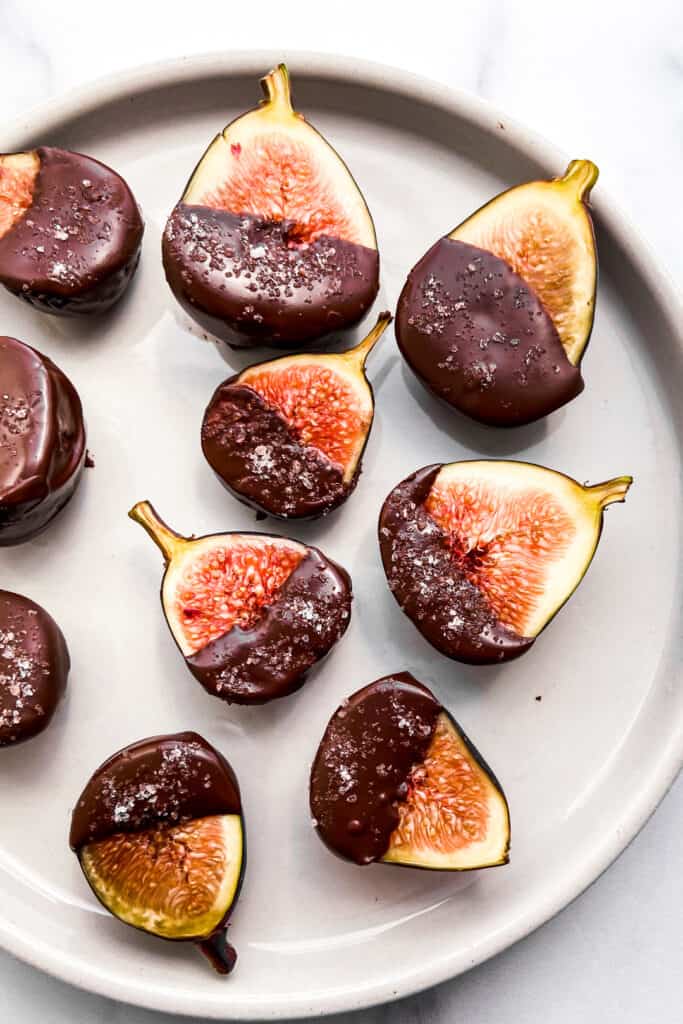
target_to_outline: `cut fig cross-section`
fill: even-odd
[[[113,755],[94,772],[79,799],[73,813],[69,840],[90,886],[103,905],[121,921],[160,938],[196,942],[218,972],[227,975],[233,968],[237,955],[226,939],[227,919],[240,891],[245,861],[245,837],[240,794],[236,776],[225,758],[199,734],[188,732],[140,740]]]
[[[330,719],[312,767],[310,783],[310,805],[317,834],[334,853],[361,866],[374,861],[439,870],[468,870],[499,865],[508,862],[510,827],[508,806],[500,784],[455,720],[427,688],[406,671],[377,680],[349,697]]]
[[[143,526],[163,553],[166,566],[161,588],[162,607],[169,627],[189,669],[207,692],[229,703],[259,704],[290,694],[302,686],[310,670],[329,653],[349,625],[352,594],[348,573],[316,548],[280,536],[236,532],[189,538],[180,536],[165,525],[148,502],[140,502],[130,512],[130,517]]]
[[[128,185],[115,171],[89,156],[53,147],[40,147],[32,151],[0,155],[0,281],[7,289],[43,312],[65,315],[84,315],[104,312],[119,300],[128,286],[138,265],[144,227],[139,208]]]
[[[589,160],[574,160],[562,178],[527,183],[511,189],[493,199],[446,236],[437,241],[411,271],[398,301],[396,334],[400,350],[417,377],[439,398],[477,421],[496,426],[516,426],[539,419],[575,398],[584,388],[579,365],[592,330],[597,280],[597,258],[588,198],[599,172]]]
[[[379,521],[380,548],[388,584],[402,610],[437,651],[465,663],[482,664],[512,659],[525,652],[578,586],[593,558],[602,531],[604,508],[624,500],[632,480],[628,475],[586,487],[565,475],[536,465],[510,461],[471,461],[424,467],[397,485],[384,502]]]
[[[167,222],[163,240],[163,258],[167,280],[178,301],[191,318],[218,339],[238,348],[264,344],[287,348],[304,348],[332,332],[336,333],[359,322],[371,307],[379,287],[379,259],[373,222],[363,196],[342,159],[292,105],[288,71],[282,63],[262,80],[265,97],[259,107],[235,119],[211,142]]]
[[[360,474],[362,457],[374,416],[374,395],[365,375],[366,358],[383,333],[392,316],[383,312],[371,332],[357,347],[340,354],[303,354],[288,356],[251,366],[218,386],[205,413],[201,434],[203,453],[223,484],[242,501],[271,515],[283,518],[310,518],[326,514],[346,500],[355,487]]]

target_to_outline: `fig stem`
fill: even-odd
[[[293,113],[289,72],[285,64],[281,63],[260,80],[266,98],[265,103],[278,108],[283,112]]]
[[[370,353],[382,336],[387,327],[392,320],[392,316],[388,311],[380,312],[376,323],[364,339],[354,348],[343,354],[344,358],[346,359],[360,370],[364,368],[365,364]]]
[[[630,487],[633,481],[632,476],[622,476],[586,488],[587,492],[592,496],[597,499],[599,506],[602,509],[611,504],[617,502],[623,502]]]
[[[147,501],[142,501],[135,504],[128,514],[130,518],[142,526],[160,549],[166,562],[170,562],[188,540],[170,529],[157,514],[153,506]]]
[[[224,929],[197,944],[200,950],[219,974],[224,975],[231,973],[237,960],[237,953],[227,940],[226,930]]]
[[[599,169],[591,160],[572,160],[569,165],[564,175],[560,180],[576,194],[577,199],[582,200],[588,199],[591,190],[598,180]]]

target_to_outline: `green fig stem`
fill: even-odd
[[[289,72],[285,64],[281,63],[260,80],[266,99],[262,102],[280,109],[284,113],[293,113]]]
[[[147,501],[142,501],[135,504],[128,513],[129,517],[143,527],[162,552],[166,563],[170,562],[181,550],[187,542],[187,538],[183,537],[168,527],[158,515],[152,505]]]
[[[633,481],[632,476],[621,476],[602,483],[586,487],[586,492],[596,499],[599,506],[602,509],[615,502],[623,502],[630,487]]]
[[[368,357],[370,353],[382,336],[387,327],[393,318],[389,311],[384,311],[379,314],[377,321],[374,326],[363,340],[354,348],[343,354],[343,358],[353,365],[359,370],[363,370]]]
[[[564,175],[560,180],[562,184],[567,186],[571,191],[575,193],[578,200],[587,200],[591,190],[598,180],[599,170],[597,166],[589,160],[572,160]]]

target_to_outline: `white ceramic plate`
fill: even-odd
[[[163,621],[157,595],[162,566],[155,548],[125,514],[134,501],[148,496],[177,529],[200,533],[255,527],[254,516],[221,489],[199,453],[198,432],[205,403],[228,369],[214,348],[186,332],[163,278],[158,241],[165,219],[210,136],[258,98],[258,79],[282,54],[226,54],[149,67],[87,88],[4,128],[0,148],[7,151],[45,142],[85,151],[113,165],[127,178],[143,207],[147,225],[141,269],[127,297],[109,318],[79,323],[40,315],[0,294],[0,329],[44,350],[66,370],[82,394],[95,461],[71,505],[38,541],[0,554],[2,586],[27,593],[48,608],[62,625],[74,656],[69,696],[50,730],[27,746],[0,752],[0,940],[9,951],[77,985],[144,1006],[214,1018],[279,1018],[351,1009],[401,996],[462,972],[520,938],[567,904],[611,862],[645,821],[676,774],[682,748],[680,514],[683,367],[680,310],[653,260],[596,187],[595,199],[602,275],[595,331],[584,365],[587,388],[580,398],[545,422],[509,432],[480,428],[439,408],[403,367],[391,335],[373,356],[371,370],[378,412],[359,488],[345,507],[325,521],[289,527],[292,536],[318,544],[351,570],[356,596],[351,629],[327,663],[299,694],[261,709],[230,708],[206,696],[187,673]],[[376,521],[381,500],[396,482],[424,463],[485,456],[521,457],[593,481],[630,471],[636,481],[626,504],[610,510],[595,562],[575,597],[528,654],[511,665],[486,669],[459,666],[434,653],[399,611],[386,587],[378,556]],[[106,915],[91,896],[66,841],[70,810],[89,772],[114,750],[148,734],[196,728],[226,753],[239,773],[247,814],[249,857],[245,887],[230,932],[241,958],[231,979],[217,979],[191,947],[166,944],[135,932]],[[406,667],[432,687],[470,733],[506,788],[514,826],[510,866],[458,877],[380,866],[358,869],[331,856],[312,833],[307,806],[307,772],[325,723],[343,696],[380,675]],[[566,158],[477,101],[397,71],[353,61],[289,54],[297,104],[348,160],[375,217],[382,257],[382,288],[376,308],[393,308],[406,273],[427,246],[485,200],[511,183],[562,172]]]

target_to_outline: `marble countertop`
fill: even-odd
[[[140,63],[221,48],[310,49],[351,54],[401,66],[485,97],[572,153],[592,156],[601,166],[601,185],[618,200],[679,285],[683,277],[683,208],[678,193],[683,175],[682,125],[683,115],[683,8],[672,0],[653,0],[646,12],[632,0],[554,5],[538,0],[466,0],[407,9],[405,5],[351,1],[332,6],[301,0],[294,8],[265,0],[251,13],[224,2],[146,4],[121,0],[111,7],[78,1],[57,6],[44,0],[2,0],[0,120],[100,75]],[[387,1020],[403,1024],[448,1024],[455,1019],[472,1024],[574,1024],[578,1020],[608,1024],[672,1024],[681,1012],[680,919],[683,890],[680,860],[683,784],[679,781],[647,826],[616,864],[570,907],[526,940],[461,978],[390,1007],[330,1019],[341,1024],[373,1024]],[[182,1020],[117,1004],[76,990],[0,953],[0,982],[4,1019],[62,1024],[148,1024]]]

